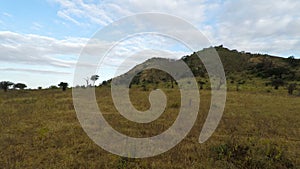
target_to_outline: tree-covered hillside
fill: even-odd
[[[180,61],[184,61],[188,66],[198,80],[199,85],[202,86],[208,79],[208,75],[204,65],[199,57],[204,57],[208,55],[208,53],[215,50],[218,54],[223,65],[227,80],[227,83],[233,83],[239,85],[246,83],[248,79],[257,78],[262,80],[266,86],[270,85],[277,89],[282,86],[296,85],[297,81],[300,81],[300,60],[296,59],[292,56],[286,58],[264,54],[254,54],[247,52],[227,49],[221,45],[221,46],[206,48],[190,55],[184,56],[179,60],[175,60],[162,58],[153,58],[148,60],[143,63],[136,66],[126,73],[116,78],[115,80],[120,83],[127,80],[134,75],[131,84],[135,85],[156,84],[166,82],[172,85],[177,82],[167,73],[161,70],[155,69],[145,69],[148,65],[163,64],[167,64],[176,67]],[[182,78],[186,78],[186,72],[176,69]]]

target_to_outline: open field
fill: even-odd
[[[287,95],[286,90],[282,89],[277,91],[266,88],[260,91],[250,90],[243,90],[236,92],[233,85],[228,92],[226,107],[223,117],[217,129],[211,138],[203,144],[198,144],[198,138],[210,104],[210,90],[201,90],[201,97],[200,110],[197,121],[188,136],[179,144],[169,151],[158,156],[145,159],[134,159],[122,158],[107,152],[96,145],[85,133],[78,122],[72,101],[71,89],[64,92],[58,89],[28,91],[30,90],[0,92],[0,168],[300,168],[300,115],[300,97]],[[176,89],[163,89],[168,97],[168,104],[165,113],[157,120],[148,124],[138,124],[131,122],[120,116],[112,105],[109,87],[96,88],[97,100],[106,119],[114,128],[123,133],[135,137],[143,137],[152,136],[162,132],[172,125],[178,113],[180,95]],[[149,104],[147,100],[149,91],[144,91],[134,86],[131,90],[131,100],[138,110],[147,110]]]

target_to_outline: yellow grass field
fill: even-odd
[[[232,90],[228,91],[225,111],[222,119],[216,131],[208,141],[202,144],[198,143],[198,138],[210,104],[210,90],[201,90],[201,98],[200,109],[196,123],[186,138],[179,144],[169,151],[155,157],[140,159],[123,158],[105,151],[94,143],[86,134],[81,127],[78,120],[73,105],[71,88],[64,92],[58,89],[49,89],[47,90],[33,90],[0,92],[0,168],[155,168],[159,169],[168,168],[300,168],[300,97],[290,96],[283,90],[268,92],[264,91],[242,90],[238,92]],[[106,119],[116,130],[133,137],[147,137],[156,135],[164,131],[171,126],[177,116],[180,105],[180,95],[177,89],[163,89],[168,97],[168,104],[166,110],[159,119],[148,124],[140,124],[131,122],[120,115],[113,106],[109,87],[104,86],[96,88],[97,102]],[[148,97],[149,91],[143,91],[139,88],[133,87],[130,92],[133,105],[139,110],[147,110],[149,106]]]

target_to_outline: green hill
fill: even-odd
[[[209,84],[207,71],[198,56],[203,57],[207,56],[207,54],[213,50],[217,52],[223,65],[227,80],[227,83],[235,84],[238,85],[246,83],[249,79],[256,78],[266,86],[270,85],[276,88],[287,85],[297,83],[300,79],[300,60],[293,57],[286,58],[264,54],[254,54],[242,51],[232,50],[225,48],[221,45],[221,46],[206,48],[190,55],[184,56],[180,59],[176,60],[161,58],[152,58],[136,66],[126,73],[115,78],[116,83],[121,83],[128,82],[133,75],[134,77],[131,82],[131,85],[159,84],[162,83],[172,83],[176,81],[167,73],[157,69],[144,69],[150,65],[160,65],[158,64],[168,65],[175,68],[172,68],[177,71],[179,77],[186,78],[187,76],[186,72],[182,70],[176,70],[176,68],[180,61],[184,61],[193,73],[199,83],[205,84],[203,83]]]

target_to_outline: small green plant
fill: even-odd
[[[118,168],[119,169],[123,169],[127,168],[129,160],[127,157],[120,157],[118,161],[117,169]]]
[[[40,128],[38,131],[39,135],[42,137],[46,136],[49,132],[49,129],[46,127],[42,127],[44,128]]]
[[[212,148],[212,151],[216,154],[218,155],[215,157],[219,160],[224,160],[235,164],[238,166],[244,165],[244,163],[246,163],[249,158],[250,160],[250,147],[247,145],[239,144],[232,142],[228,142],[224,144],[221,144]]]

